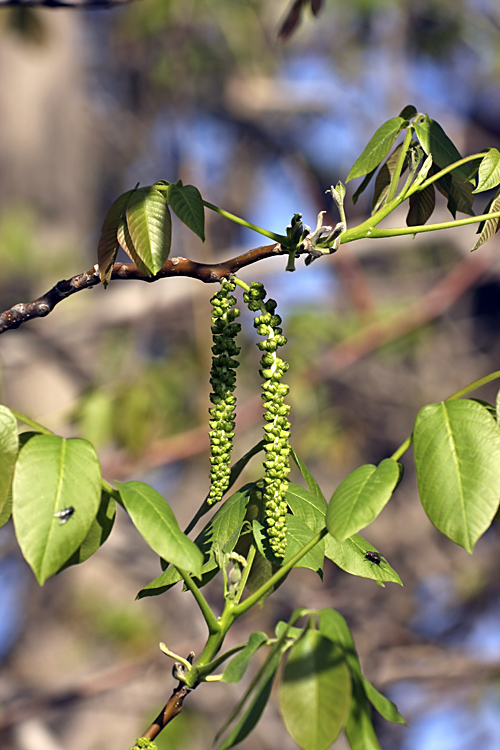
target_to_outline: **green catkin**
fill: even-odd
[[[213,405],[209,410],[210,442],[211,455],[210,488],[207,500],[209,506],[221,500],[229,485],[231,457],[234,432],[236,399],[233,394],[236,384],[235,368],[240,364],[235,358],[241,350],[235,343],[235,338],[241,327],[239,323],[234,322],[241,312],[235,307],[236,299],[231,293],[235,290],[235,283],[223,279],[221,289],[211,298],[212,310],[212,328],[213,342],[212,351],[213,355],[210,382],[213,389],[209,399]]]
[[[286,495],[288,487],[289,461],[290,448],[289,444],[290,424],[287,418],[291,408],[283,402],[290,388],[280,382],[289,365],[277,356],[277,349],[287,343],[282,333],[281,318],[274,313],[278,303],[271,299],[264,302],[266,291],[261,283],[252,283],[249,292],[244,293],[244,299],[251,311],[261,313],[254,318],[254,327],[265,340],[258,343],[258,347],[263,353],[261,360],[262,394],[264,405],[265,432],[264,491],[264,514],[270,546],[276,557],[284,557],[286,548],[286,516],[287,510]]]

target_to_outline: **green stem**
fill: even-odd
[[[495,380],[500,379],[500,370],[499,370],[482,377],[468,384],[445,399],[445,401],[456,400],[484,385]],[[410,435],[392,455],[391,458],[397,461],[409,448],[413,441],[413,435]]]
[[[256,553],[256,548],[253,544],[248,551],[247,560],[247,564],[243,569],[241,579],[238,585],[238,588],[235,594],[233,601],[236,605],[240,600],[242,595],[248,579]]]
[[[196,585],[191,577],[188,573],[177,567],[176,569],[182,577],[186,586],[192,594],[206,622],[210,635],[220,635],[221,631],[221,626],[200,590]]]
[[[264,584],[251,595],[239,604],[233,607],[231,612],[233,619],[235,619],[246,613],[252,607],[271,589],[282,580],[295,565],[315,546],[325,537],[328,532],[326,527],[319,532],[298,552],[286,563],[278,569],[278,571]]]
[[[235,223],[250,229],[280,244],[287,246],[288,239],[285,235],[280,235],[253,224],[222,209],[206,201],[203,201],[204,206]]]
[[[444,168],[437,173],[428,178],[420,184],[411,188],[406,195],[406,199],[415,192],[420,192],[458,167],[472,160],[481,159],[485,157],[485,152],[465,157]]]
[[[448,229],[482,222],[487,220],[500,218],[500,211],[490,213],[459,220],[427,225],[422,225],[407,227],[376,229],[373,220],[364,223],[347,231],[341,235],[341,242],[342,244],[363,238],[377,239],[397,236],[412,235],[427,232],[437,231],[443,229]]]
[[[34,420],[12,409],[10,409],[15,418],[35,430],[43,434],[48,435],[54,435],[55,433]]]
[[[396,193],[397,187],[401,174],[404,162],[413,134],[413,128],[409,128],[404,139],[393,176],[391,182],[390,188],[387,197],[387,203],[392,202]]]

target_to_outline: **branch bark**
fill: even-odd
[[[115,263],[113,269],[111,280],[128,280],[133,279],[152,283],[162,278],[185,276],[200,280],[205,283],[215,283],[247,266],[269,257],[286,254],[286,250],[276,243],[255,248],[246,253],[221,263],[211,264],[200,263],[181,257],[168,259],[161,270],[155,276],[148,276],[137,268],[135,264]],[[30,302],[17,304],[0,314],[0,334],[7,330],[17,328],[24,323],[35,318],[44,317],[50,313],[58,303],[77,292],[92,288],[101,283],[96,265],[89,270],[66,280],[62,280],[42,296]]]

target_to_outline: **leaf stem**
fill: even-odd
[[[463,165],[472,160],[483,159],[486,154],[484,153],[479,153],[465,157],[444,168],[437,173],[432,175],[420,184],[411,188],[406,195],[406,199],[415,192],[420,192],[430,185],[437,181],[458,167]]]
[[[288,240],[286,236],[277,234],[253,224],[222,209],[206,201],[203,201],[203,205],[211,210],[232,221],[235,223],[250,229],[264,236],[265,236],[278,243],[287,246]]]
[[[186,586],[192,594],[206,622],[210,635],[221,634],[221,625],[213,613],[202,593],[189,574],[185,571],[177,567],[176,569],[182,577]]]
[[[55,433],[34,420],[19,412],[13,409],[10,409],[15,418],[35,430],[43,434],[48,435],[54,435]]]
[[[251,595],[242,602],[232,608],[232,615],[234,620],[244,614],[260,600],[264,595],[284,578],[288,573],[309,551],[325,537],[328,532],[326,527],[320,531],[298,552],[286,563],[278,569],[279,570]]]
[[[454,400],[458,399],[484,385],[495,380],[500,379],[500,370],[499,370],[480,378],[468,384],[445,399],[445,401]],[[392,459],[397,460],[409,449],[413,441],[413,433],[403,442],[391,456]]]

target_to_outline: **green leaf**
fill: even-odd
[[[165,560],[186,572],[196,575],[200,575],[203,561],[203,556],[198,548],[180,529],[174,514],[165,499],[153,487],[138,481],[130,481],[125,483],[116,483],[124,506],[137,529],[152,549]]]
[[[366,175],[354,193],[352,199],[353,205],[355,205],[361,195],[366,189],[371,181],[371,180],[376,172],[379,165],[373,169]]]
[[[101,500],[96,518],[94,519],[86,536],[81,545],[65,563],[61,568],[59,572],[71,566],[79,564],[91,557],[105,542],[110,534],[114,524],[116,513],[116,503],[112,495],[103,490],[101,496]]]
[[[403,109],[399,114],[399,117],[401,117],[406,120],[410,120],[414,118],[418,113],[417,109],[412,105],[406,105]]]
[[[442,169],[462,159],[461,154],[442,128],[436,121],[426,116],[424,120],[419,122],[415,122],[414,125],[417,136],[426,154],[431,155],[435,164]],[[453,171],[453,175],[460,178],[466,182],[469,178],[469,173],[466,165],[461,165]]]
[[[102,283],[106,287],[110,280],[113,267],[120,244],[117,237],[118,229],[121,219],[125,214],[128,201],[134,190],[129,190],[117,198],[113,203],[108,211],[104,220],[99,241],[97,254],[99,275]]]
[[[367,551],[380,552],[358,534],[342,542],[337,542],[334,537],[329,534],[325,538],[325,556],[330,559],[340,568],[353,575],[374,580],[381,585],[384,581],[397,583],[402,586],[400,578],[384,557],[380,565],[376,565],[365,558]]]
[[[180,181],[169,185],[168,192],[168,201],[175,213],[181,221],[203,241],[205,241],[204,224],[204,207],[203,200],[199,191],[194,185],[183,185]]]
[[[247,484],[220,505],[217,511],[197,537],[194,543],[203,555],[203,565],[201,571],[202,575],[212,571],[217,571],[217,564],[211,552],[214,545],[217,541],[225,552],[231,552],[239,539],[237,532],[241,529],[249,501],[250,494],[253,484]],[[169,568],[146,586],[138,593],[137,598],[160,595],[177,583],[183,578],[175,568]]]
[[[287,543],[285,557],[283,563],[284,565],[305,546],[316,533],[302,520],[298,517],[287,514],[286,522],[287,524]],[[294,567],[301,567],[308,568],[322,575],[322,571],[325,546],[324,540],[322,540],[305,555],[300,560]]]
[[[383,205],[389,192],[390,187],[398,162],[403,144],[399,144],[382,166],[377,176],[374,187],[374,192],[372,200],[372,215]],[[401,175],[408,165],[408,152],[406,153]]]
[[[483,158],[480,162],[478,174],[478,184],[473,193],[479,193],[497,187],[500,183],[500,152],[495,148],[490,148]]]
[[[364,690],[362,679],[356,675],[352,675],[352,698],[349,716],[346,726],[345,733],[351,750],[381,750],[373,725],[371,707]]]
[[[0,515],[8,503],[10,495],[13,475],[19,449],[19,443],[17,421],[11,411],[6,406],[0,406]]]
[[[127,225],[135,251],[150,275],[154,275],[160,271],[169,256],[171,244],[171,216],[165,196],[153,187],[146,187],[137,190],[130,196],[126,210]]]
[[[406,123],[406,120],[401,117],[397,117],[389,120],[378,129],[354,164],[347,178],[347,182],[355,178],[366,175],[376,168],[388,153],[391,147]]]
[[[494,236],[498,231],[500,224],[500,218],[496,218],[492,219],[489,219],[481,223],[478,229],[480,233],[478,238],[472,250],[473,252]],[[484,213],[491,213],[500,211],[500,189],[499,189],[490,203]]]
[[[305,522],[312,531],[317,532],[324,528],[325,524],[325,516],[327,508],[327,504],[323,497],[319,497],[298,485],[289,482],[286,498],[287,503],[292,511],[293,515]]]
[[[293,459],[300,471],[310,492],[320,500],[324,500],[324,507],[326,513],[326,501],[318,483],[309,471],[307,467],[293,449],[291,449],[291,454]]]
[[[422,505],[433,524],[450,539],[470,552],[480,537],[489,527],[498,508],[500,496],[500,433],[495,420],[487,410],[475,401],[464,399],[428,405],[417,414],[413,436],[417,481]]]
[[[220,736],[234,719],[242,710],[253,694],[252,698],[245,712],[231,733],[220,746],[218,750],[227,750],[245,739],[258,722],[269,699],[274,680],[283,652],[283,647],[281,643],[277,643],[268,656],[263,666],[259,671],[236,708],[218,733],[216,739]]]
[[[347,722],[351,695],[351,683],[350,674],[341,648],[318,631],[309,629],[293,646],[286,662],[280,694],[280,707],[288,732],[297,744],[304,750],[326,750],[336,739]]]
[[[435,207],[435,191],[434,184],[430,184],[420,192],[413,193],[409,199],[409,208],[406,220],[407,226],[417,226],[425,224],[432,215]]]
[[[382,694],[363,676],[362,680],[365,693],[368,699],[377,712],[384,718],[392,723],[408,724],[399,712],[395,704]]]
[[[249,576],[246,583],[246,589],[252,594],[268,582],[271,577],[276,573],[280,566],[270,561],[257,550],[256,552]],[[261,604],[274,591],[281,586],[286,577],[267,591],[260,601]]]
[[[246,671],[252,657],[260,647],[268,642],[268,636],[263,632],[253,632],[250,637],[244,649],[237,654],[229,663],[226,668],[221,679],[222,682],[231,683],[237,683],[242,679]]]
[[[330,534],[338,541],[342,542],[368,525],[378,516],[391,497],[399,481],[400,475],[400,468],[397,462],[392,459],[385,459],[376,467],[370,464],[359,467],[344,480],[335,491],[330,502],[326,516],[326,525]]]
[[[66,439],[53,435],[35,435],[21,448],[15,470],[13,486],[13,518],[16,535],[23,554],[41,585],[50,576],[56,573],[81,544],[87,535],[98,510],[101,494],[101,474],[98,459],[91,444],[82,439]],[[72,506],[75,511],[67,523],[61,524],[55,513]]]

